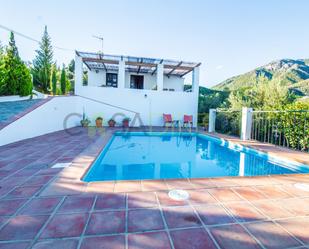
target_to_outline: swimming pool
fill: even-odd
[[[85,182],[99,181],[122,180],[163,179],[182,178],[200,178],[213,177],[236,176],[250,176],[280,174],[302,173],[309,172],[309,166],[294,162],[290,162],[271,157],[264,153],[209,136],[197,133],[171,133],[149,132],[118,132],[112,138],[102,151],[83,178]]]

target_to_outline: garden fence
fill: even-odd
[[[305,151],[309,152],[309,111],[303,110],[293,111],[287,110],[285,111],[253,111],[252,120],[252,124],[251,139],[280,146],[286,147],[298,150]]]
[[[208,131],[212,132],[215,131],[219,133],[240,137],[241,139],[245,140],[249,139],[297,150],[309,152],[309,110],[278,110],[274,111],[258,110],[253,110],[250,108],[243,108],[243,110],[210,110],[216,114],[214,115],[209,115],[209,124],[213,123],[215,129],[212,128]]]

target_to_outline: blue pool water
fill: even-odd
[[[309,167],[305,165],[282,161],[276,158],[269,158],[266,154],[258,152],[254,150],[232,144],[206,135],[191,133],[119,133],[114,136],[96,160],[83,179],[87,182],[96,181],[123,180],[154,179],[189,178],[220,177],[225,176],[249,176],[279,174],[287,174],[305,172],[309,172]]]

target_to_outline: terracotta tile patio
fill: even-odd
[[[309,192],[299,190],[293,185],[298,182],[309,182],[309,175],[248,177],[242,178],[192,179],[161,181],[126,181],[120,182],[86,183],[79,181],[85,171],[112,135],[113,130],[107,130],[103,136],[75,127],[73,136],[62,131],[0,147],[0,249],[44,249],[48,248],[81,249],[142,249],[146,248],[163,249],[173,248],[178,249],[202,249],[294,248],[309,248]],[[188,190],[191,198],[187,201],[176,201],[169,198],[168,189],[179,188]],[[68,168],[50,168],[57,162],[73,162]]]

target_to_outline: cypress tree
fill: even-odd
[[[67,76],[67,77],[69,81],[69,88],[67,89],[72,90],[74,91],[74,80],[75,62],[73,58],[68,65]]]
[[[35,52],[37,53],[35,58],[33,62],[33,70],[32,68],[33,75],[34,85],[46,93],[49,91],[49,86],[52,68],[53,62],[53,51],[51,43],[51,39],[49,35],[47,30],[47,26],[46,25],[44,31],[40,45],[40,48]]]
[[[61,89],[62,94],[65,94],[66,92],[66,74],[64,64],[61,71],[60,83]]]
[[[51,82],[53,95],[56,95],[57,91],[57,71],[56,66],[54,66],[52,72]]]
[[[19,59],[20,59],[17,46],[16,45],[15,39],[14,37],[14,33],[12,32],[11,31],[10,36],[8,49],[8,53],[11,53],[13,57],[15,57]]]

